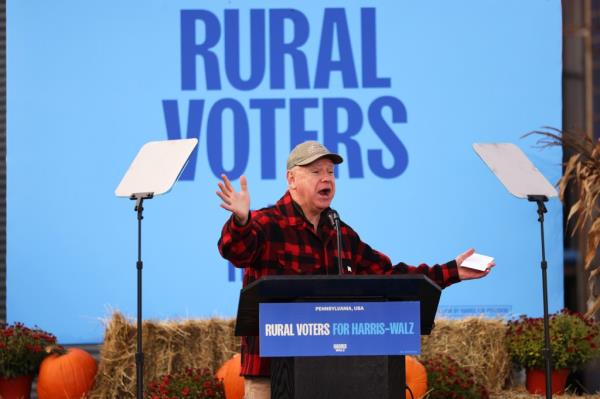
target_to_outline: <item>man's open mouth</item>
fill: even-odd
[[[331,189],[329,188],[325,188],[318,191],[319,195],[324,196],[329,196],[331,192]]]

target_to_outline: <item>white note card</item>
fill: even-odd
[[[487,267],[495,258],[488,256],[476,253],[475,253],[469,257],[462,262],[460,266],[478,270],[485,271]]]

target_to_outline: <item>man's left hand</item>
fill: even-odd
[[[495,262],[491,262],[487,265],[485,270],[482,271],[465,267],[461,267],[462,262],[475,253],[475,249],[471,248],[455,258],[458,268],[458,273],[461,280],[465,280],[476,279],[481,278],[489,274],[491,269],[495,266]]]

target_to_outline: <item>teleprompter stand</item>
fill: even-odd
[[[143,210],[143,200],[153,198],[153,193],[136,193],[131,195],[129,199],[137,201],[134,209],[137,213],[138,227],[138,255],[136,264],[137,274],[137,345],[135,357],[136,369],[136,396],[138,399],[143,397],[143,383],[143,378],[144,360],[142,348],[142,274],[143,264],[141,256],[142,250],[141,245]]]
[[[420,301],[420,316],[421,334],[430,334],[442,290],[424,275],[364,276],[343,275],[339,276],[317,276],[270,276],[264,277],[250,284],[241,291],[237,316],[235,334],[239,336],[259,336],[259,303],[322,302],[407,301]],[[393,356],[352,356],[271,358],[271,399],[396,399],[405,395],[405,356]]]
[[[142,274],[143,264],[141,254],[143,207],[143,201],[152,198],[156,195],[163,194],[169,191],[179,176],[197,143],[197,139],[188,139],[184,140],[177,140],[149,142],[142,147],[115,191],[116,196],[125,197],[136,201],[134,208],[137,214],[138,228],[137,257],[136,265],[137,273],[137,348],[135,357],[136,369],[136,399],[142,399],[144,390],[143,376],[144,364],[144,359],[142,343]]]
[[[547,264],[545,256],[544,214],[548,212],[544,204],[550,198],[559,195],[555,189],[535,167],[517,146],[507,143],[498,143],[496,144],[473,144],[475,151],[488,166],[511,194],[537,204],[537,212],[541,230],[541,252],[542,256],[541,265],[542,277],[544,332],[544,346],[543,353],[545,364],[546,398],[552,398],[552,381],[551,377],[552,365],[552,355],[550,346],[549,329],[547,271]]]

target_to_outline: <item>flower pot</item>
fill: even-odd
[[[0,396],[4,399],[28,399],[30,398],[33,375],[26,375],[13,378],[6,378],[0,377]]]
[[[545,370],[541,369],[528,369],[526,376],[526,387],[528,392],[534,394],[545,395],[546,391]],[[563,394],[565,389],[567,378],[569,374],[569,369],[560,369],[558,370],[552,370],[552,386],[551,384],[552,394]]]

